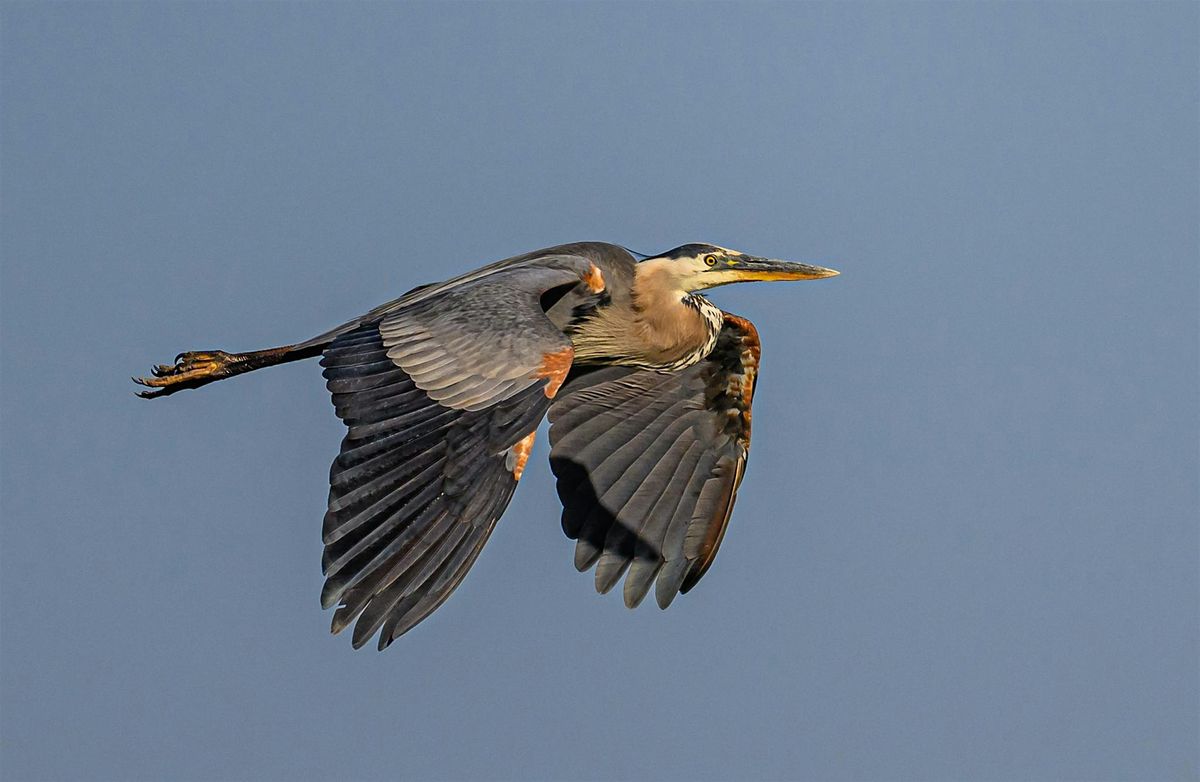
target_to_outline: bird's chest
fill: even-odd
[[[723,316],[720,310],[702,297],[689,295],[683,298],[676,298],[655,309],[612,307],[605,308],[574,324],[569,332],[574,345],[576,362],[626,365],[666,371],[679,370],[700,361],[713,350],[719,334]]]

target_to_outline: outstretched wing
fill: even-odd
[[[357,619],[351,642],[357,648],[378,631],[381,650],[447,600],[472,565],[510,499],[524,467],[537,426],[569,370],[573,354],[570,341],[545,315],[538,299],[545,291],[565,285],[597,284],[593,266],[583,258],[556,259],[552,264],[504,271],[449,290],[338,335],[324,350],[322,364],[337,414],[349,428],[331,469],[329,502],[323,530],[324,607],[338,606],[331,625],[337,633]]]
[[[625,573],[624,601],[631,608],[639,604],[657,578],[656,599],[665,609],[679,591],[686,592],[705,574],[719,548],[744,471],[750,439],[751,404],[760,352],[757,332],[749,321],[727,313],[715,348],[705,359],[681,371],[663,372],[626,367],[605,367],[573,375],[550,407],[551,462],[563,506],[562,525],[568,537],[576,540],[575,565],[581,572],[596,564],[596,590],[607,593]]]

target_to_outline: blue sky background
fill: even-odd
[[[1196,779],[1198,764],[1200,215],[1198,6],[1192,3],[736,4],[6,4],[0,7],[2,274],[0,772],[8,779],[429,779]],[[702,584],[667,610],[628,610],[573,570],[541,439],[517,497],[465,584],[442,609],[385,653],[353,652],[318,606],[320,533],[328,466],[342,436],[314,362],[290,365],[151,404],[134,399],[128,377],[187,348],[260,349],[305,338],[415,286],[521,251],[582,238],[614,241],[648,252],[696,240],[841,268],[835,281],[722,288],[714,301],[757,322],[765,345],[750,467],[722,553]]]

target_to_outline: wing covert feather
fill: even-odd
[[[388,359],[411,378],[415,386],[445,407],[475,411],[484,409],[519,394],[533,380],[548,354],[561,354],[572,349],[570,339],[546,317],[539,305],[539,298],[548,288],[582,282],[580,270],[538,267],[503,270],[469,286],[453,288],[436,297],[399,310],[384,317],[378,325]]]

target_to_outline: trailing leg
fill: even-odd
[[[178,354],[173,365],[160,364],[152,368],[150,377],[133,377],[134,382],[154,390],[137,392],[139,397],[146,398],[155,398],[169,395],[184,389],[197,388],[216,381],[266,367],[321,355],[324,345],[311,345],[299,348],[290,345],[282,347],[244,353],[230,353],[218,350],[208,351],[192,351]]]

